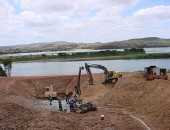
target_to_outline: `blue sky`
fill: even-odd
[[[72,42],[83,42],[87,43],[98,42],[105,42],[126,40],[135,38],[150,37],[170,38],[169,34],[170,30],[170,0],[103,0],[75,0],[71,2],[67,0],[1,0],[0,2],[0,46],[8,46],[13,45],[34,43],[41,42],[63,41]]]

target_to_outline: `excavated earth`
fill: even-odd
[[[82,75],[81,80],[81,89],[82,93],[81,98],[86,101],[90,101],[97,105],[98,109],[94,111],[82,114],[58,112],[58,106],[54,104],[50,106],[48,103],[44,104],[43,95],[43,88],[47,86],[53,85],[54,90],[61,94],[67,92],[72,92],[74,87],[77,83],[77,75],[59,76],[30,77],[0,77],[0,129],[8,130],[26,130],[24,129],[31,130],[151,130],[170,130],[170,80],[157,79],[150,81],[144,81],[142,72],[133,72],[129,73],[123,73],[123,77],[114,85],[110,84],[103,85],[102,82],[104,75],[102,74],[94,74],[94,85],[88,85],[87,79],[87,75]],[[104,115],[104,120],[101,120],[101,115]]]

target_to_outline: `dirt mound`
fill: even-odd
[[[170,97],[170,90],[169,86],[170,84],[170,80],[157,79],[150,81],[144,81],[142,73],[126,73],[123,77],[108,94],[109,95],[100,102],[104,105],[112,104],[113,106],[117,106],[118,110],[120,108],[125,110],[129,112],[129,114],[131,114],[139,118],[144,120],[149,127],[153,129],[163,130],[167,130],[170,129]]]
[[[149,81],[144,81],[142,72],[136,72],[134,73],[123,73],[123,77],[119,79],[116,85],[110,84],[102,84],[104,76],[103,74],[94,74],[94,85],[88,85],[87,79],[88,79],[86,75],[82,75],[80,84],[81,84],[82,95],[81,96],[84,100],[89,101],[95,102],[98,106],[98,110],[94,112],[91,112],[81,115],[70,113],[69,114],[56,112],[51,111],[51,109],[45,109],[40,101],[36,97],[41,97],[43,94],[43,88],[47,86],[53,85],[54,90],[60,93],[65,92],[71,92],[74,88],[77,83],[77,75],[59,76],[28,77],[13,77],[9,78],[5,77],[0,77],[0,129],[66,129],[75,130],[88,129],[107,130],[116,129],[120,130],[124,129],[145,130],[143,129],[166,130],[170,130],[170,98],[170,90],[169,86],[170,84],[170,80],[164,80],[160,79]],[[101,121],[100,117],[103,113],[105,116],[105,120]],[[58,106],[50,106],[55,109]]]
[[[32,110],[25,107],[21,105],[19,105],[15,103],[10,103],[1,101],[0,104],[0,129],[5,129],[3,130],[10,129],[26,129],[30,128],[32,124],[30,123],[35,121],[36,116],[35,112],[32,111]],[[37,114],[39,113],[38,111]]]

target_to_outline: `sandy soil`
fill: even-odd
[[[55,91],[60,93],[67,92],[72,92],[74,87],[77,83],[77,75],[59,76],[29,77],[0,77],[0,129],[18,129],[25,130],[23,129],[33,130],[31,129],[40,130],[87,130],[145,130],[149,129],[158,130],[170,130],[170,80],[165,80],[159,79],[151,81],[144,81],[142,72],[137,72],[133,73],[123,73],[123,77],[118,81],[116,85],[110,84],[103,85],[102,82],[104,74],[94,74],[94,85],[89,86],[87,82],[87,76],[82,74],[81,81],[81,86],[82,94],[81,96],[84,100],[93,102],[97,105],[98,109],[97,111],[90,112],[83,114],[69,113],[59,112],[58,109],[57,103],[53,103],[51,107],[47,101],[43,101],[37,98],[41,98],[43,95],[43,88],[50,85],[53,85]],[[105,120],[100,120],[100,117],[103,113],[105,117]]]

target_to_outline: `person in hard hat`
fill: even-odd
[[[51,95],[49,95],[48,98],[50,102],[50,105],[52,105],[52,100],[53,100]]]
[[[66,103],[69,104],[69,96],[67,92],[65,96],[66,100]]]
[[[61,103],[61,98],[58,98],[59,111],[63,111],[62,102]]]
[[[73,100],[69,101],[70,108],[70,112],[74,112],[74,106],[75,102],[76,101]]]

